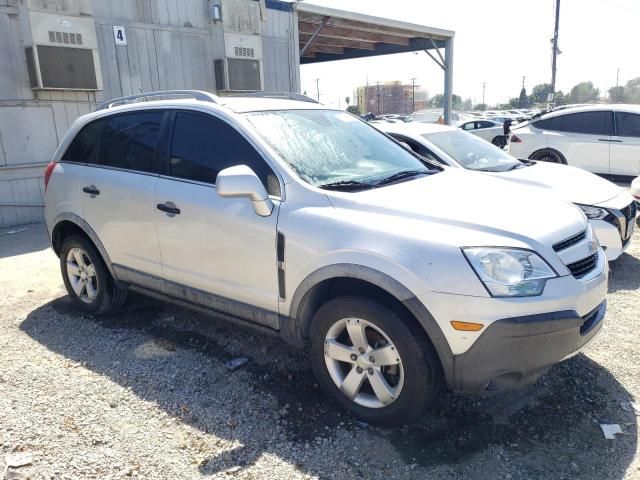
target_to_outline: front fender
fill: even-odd
[[[288,318],[293,320],[300,334],[307,329],[300,323],[304,321],[302,312],[309,293],[313,291],[315,286],[326,280],[338,278],[351,278],[363,281],[375,286],[385,291],[402,303],[407,310],[415,317],[426,333],[433,345],[439,358],[446,377],[449,378],[453,367],[453,355],[450,347],[442,330],[427,308],[412,291],[395,278],[376,269],[362,265],[350,263],[336,263],[319,268],[306,276],[296,289],[291,299]]]

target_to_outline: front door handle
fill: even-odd
[[[172,202],[164,202],[166,203],[157,204],[157,209],[164,212],[169,216],[173,216],[181,213],[181,210],[175,206],[176,205]]]
[[[83,187],[82,191],[92,196],[93,197],[100,194],[100,192],[96,187],[95,185],[89,185],[91,186],[87,186]]]
[[[597,140],[601,142],[603,142],[622,143],[622,141],[621,140],[611,139],[603,139],[601,138]]]

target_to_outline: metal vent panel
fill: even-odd
[[[68,45],[83,45],[83,39],[81,34],[77,33],[54,31],[49,31],[48,34],[50,42],[59,44]]]
[[[255,56],[255,52],[254,48],[244,47],[240,47],[236,46],[235,48],[234,46],[234,53],[236,57],[247,57],[254,58]]]

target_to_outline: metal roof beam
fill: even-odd
[[[300,56],[303,56],[308,47],[309,47],[315,38],[323,28],[329,20],[330,16],[325,16],[322,21],[321,23],[313,33],[311,37],[303,47],[300,51]]]
[[[439,48],[434,41],[432,37],[429,38],[429,39],[431,43],[442,63],[445,67],[446,69],[446,63],[445,59],[441,53]]]
[[[424,49],[425,52],[442,70],[446,70],[446,64],[443,62],[442,64],[428,49]],[[441,55],[440,58],[442,58]]]
[[[323,53],[341,54],[345,51],[343,47],[334,46],[320,45],[315,43],[307,48],[306,52]]]
[[[375,43],[385,43],[397,45],[409,45],[410,37],[402,36],[397,36],[392,34],[366,31],[361,31],[343,27],[325,26],[320,31],[316,29],[314,24],[307,23],[303,20],[299,20],[299,32],[308,34],[318,32],[315,34],[325,37],[337,38],[351,40],[363,41]]]
[[[319,34],[313,42],[313,46],[317,46],[317,45],[334,47],[351,48],[367,50],[374,50],[376,44],[373,42],[369,42],[354,40],[341,39],[333,37],[324,37]],[[308,34],[300,34],[300,40],[301,48],[306,42]]]

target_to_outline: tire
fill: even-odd
[[[544,149],[533,153],[529,158],[531,160],[542,161],[550,163],[563,164],[567,165],[567,163],[563,156],[558,152],[554,150],[548,149]]]
[[[75,306],[88,314],[97,315],[105,313],[122,305],[126,299],[127,290],[115,283],[106,267],[102,258],[92,243],[82,236],[73,235],[66,238],[63,242],[60,253],[60,264],[63,280],[67,291]]]
[[[408,423],[415,419],[437,398],[442,386],[442,370],[434,349],[423,330],[410,318],[368,298],[352,296],[334,298],[321,306],[314,316],[310,330],[310,356],[312,368],[321,387],[331,399],[363,421],[386,425],[399,425]],[[364,332],[364,336],[354,342],[348,329],[353,329],[355,339],[360,332]],[[365,342],[364,354],[356,346]],[[352,392],[350,396],[342,390]],[[373,388],[375,382],[377,390]]]
[[[496,146],[502,149],[506,146],[506,140],[505,136],[497,136],[493,138],[491,143]]]

